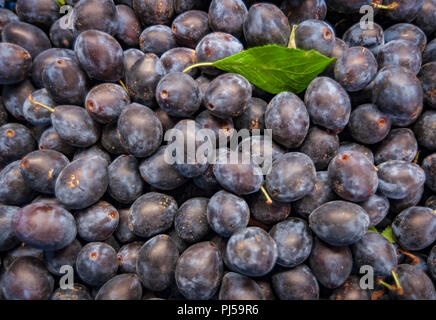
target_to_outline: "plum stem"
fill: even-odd
[[[272,201],[269,195],[266,190],[262,185],[260,188],[260,189],[266,198],[267,199],[266,203],[269,205],[273,204],[272,203]]]
[[[397,251],[402,254],[403,254],[411,259],[412,259],[412,260],[411,264],[413,265],[417,265],[419,262],[420,261],[418,257],[412,254],[411,253],[401,249],[402,248],[398,248]]]
[[[403,289],[400,283],[397,275],[395,271],[393,269],[391,272],[395,282],[397,291],[398,291],[398,294],[401,295],[404,293]]]
[[[384,286],[390,290],[391,291],[395,291],[395,288],[391,285],[387,283],[380,279],[379,278],[378,283]]]
[[[384,5],[374,2],[372,2],[371,5],[373,8],[378,9],[391,10],[395,10],[399,5],[399,3],[398,2],[394,2],[388,5]]]
[[[184,73],[186,73],[195,68],[203,66],[213,66],[214,62],[203,62],[201,63],[197,63],[190,66],[183,70]]]
[[[122,80],[119,80],[120,85],[121,85],[126,92],[129,93],[129,92],[126,86]]]
[[[293,25],[289,41],[288,46],[288,48],[295,49],[296,49],[295,35],[297,27],[299,26],[297,25]]]
[[[38,102],[33,99],[32,94],[33,93],[29,93],[28,97],[29,101],[33,104],[44,108],[51,112],[54,112],[55,110],[55,109],[48,106],[44,104]]]
[[[418,150],[413,162],[414,164],[418,164],[419,159],[421,151],[422,150]]]

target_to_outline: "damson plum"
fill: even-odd
[[[429,34],[433,33],[436,29],[435,18],[434,20],[436,13],[436,1],[434,0],[424,0],[424,4],[423,2],[421,9],[418,12],[415,22],[416,25],[420,27],[423,31]]]
[[[192,9],[202,9],[206,10],[206,4],[207,6],[209,1],[197,0],[174,0],[174,8],[176,13],[180,13],[185,12]]]
[[[73,44],[74,40],[74,34],[73,30],[69,29],[64,29],[62,24],[60,24],[64,21],[62,19],[58,19],[51,25],[49,33],[49,37],[54,47],[59,48],[71,48]]]
[[[119,222],[119,215],[117,210],[110,204],[104,201],[101,201],[90,207],[76,212],[76,218],[78,233],[80,238],[88,242],[102,241],[106,240],[110,237],[117,227]]]
[[[392,160],[383,163],[378,166],[379,187],[379,191],[389,198],[392,199],[404,199],[417,191],[425,182],[425,174],[422,168],[415,164],[399,160]]]
[[[6,251],[12,249],[18,245],[20,241],[15,235],[12,228],[12,222],[13,218],[17,213],[20,209],[19,207],[3,205],[0,205],[0,251]]]
[[[58,151],[52,150],[38,150],[30,153],[23,157],[21,161],[20,168],[22,176],[27,185],[28,185],[33,189],[39,192],[47,194],[54,194],[56,180],[62,169],[69,164],[68,158]]]
[[[355,265],[359,270],[363,266],[372,266],[375,276],[383,276],[381,277],[389,276],[393,270],[397,268],[397,256],[395,248],[389,241],[380,234],[376,232],[368,231],[358,242],[353,245],[353,257]]]
[[[327,8],[325,0],[308,0],[304,1],[298,0],[286,0],[281,2],[281,9],[288,18],[290,25],[296,25],[306,20],[311,19],[324,20],[326,16],[327,12]]]
[[[398,214],[402,211],[413,206],[414,206],[418,205],[424,193],[424,185],[421,185],[417,190],[411,193],[406,198],[402,199],[390,199],[390,212],[395,213],[393,214]]]
[[[309,50],[313,49],[327,56],[331,56],[335,42],[335,35],[333,30],[330,25],[323,21],[318,20],[314,19],[310,19],[304,21],[299,24],[295,32],[295,43],[298,48],[304,50]]]
[[[20,159],[25,155],[35,149],[35,141],[31,132],[28,128],[21,124],[15,123],[8,123],[0,127],[0,161],[11,162]]]
[[[141,164],[139,168],[140,174],[144,181],[156,188],[162,190],[172,190],[177,188],[184,184],[188,180],[180,174],[174,167],[165,160],[165,155],[167,146],[162,146],[150,157],[144,160]]]
[[[436,151],[436,111],[425,111],[421,116],[416,123],[414,127],[414,132],[419,143],[421,145],[432,151]]]
[[[341,286],[346,280],[352,271],[353,261],[352,254],[350,248],[346,246],[331,246],[317,239],[316,239],[314,243],[312,252],[309,259],[309,263],[313,273],[319,282],[324,286],[331,289]]]
[[[117,228],[114,233],[115,236],[118,241],[122,244],[130,243],[131,242],[135,240],[136,240],[137,236],[130,230],[129,225],[129,208],[125,209],[118,209],[119,217],[119,223]]]
[[[402,21],[413,21],[423,6],[424,0],[404,0],[399,3],[392,0],[388,0],[383,3],[388,6],[396,3],[399,5],[395,9],[391,10],[386,10],[386,15],[393,20]]]
[[[117,14],[116,7],[113,0],[84,0],[79,2],[74,6],[73,23],[75,32],[80,33],[87,30],[99,30],[109,34],[113,34],[116,32],[117,24]]]
[[[229,237],[238,230],[247,227],[250,216],[250,211],[248,205],[244,199],[226,191],[221,190],[214,195],[210,200],[207,206],[207,221],[212,229],[221,236],[225,237]]]
[[[288,20],[284,13],[275,5],[267,3],[258,3],[251,6],[244,22],[243,29],[245,39],[250,47],[272,44],[276,44],[282,46],[287,46],[288,44],[291,31]],[[263,23],[268,20],[267,24]]]
[[[421,82],[423,90],[424,98],[424,102],[429,106],[434,109],[436,109],[436,102],[435,98],[436,86],[435,84],[436,80],[436,62],[432,62],[426,64],[422,67],[418,76]]]
[[[253,280],[243,275],[233,272],[229,272],[224,275],[220,289],[219,294],[219,300],[264,300],[264,296],[262,290],[258,284]]]
[[[147,53],[136,61],[132,66],[126,77],[126,84],[129,91],[129,94],[134,101],[145,104],[146,105],[152,107],[156,104],[155,99],[155,93],[156,87],[161,78],[165,75],[166,72],[159,58],[155,54]]]
[[[431,280],[423,270],[415,266],[410,265],[406,264],[402,264],[398,266],[396,271],[398,275],[398,280],[402,287],[404,291],[400,293],[393,292],[393,296],[398,299],[403,300],[436,300],[436,293],[435,288]]]
[[[345,32],[343,36],[343,40],[352,47],[360,46],[368,48],[374,55],[377,55],[381,47],[385,44],[383,28],[376,23],[373,24],[373,28],[363,29],[360,23],[357,23],[352,26]]]
[[[36,57],[40,53],[52,47],[49,39],[47,35],[39,28],[33,25],[24,22],[12,21],[5,26],[2,31],[2,42],[13,43],[25,49],[29,52],[32,57]]]
[[[45,88],[48,92],[51,98],[58,104],[69,104],[82,105],[87,92],[87,78],[85,73],[80,68],[75,59],[65,58],[58,58],[46,66],[43,71],[42,80]]]
[[[208,16],[206,12],[198,10],[192,10],[183,13],[176,17],[172,23],[172,28],[171,26],[172,33],[177,42],[178,45],[184,47],[195,48],[196,44],[207,34],[209,33],[209,25]]]
[[[0,45],[0,83],[1,85],[18,83],[26,78],[31,68],[32,64],[32,58],[29,52],[25,49],[19,46],[12,43],[6,43],[2,42]]]
[[[49,149],[58,151],[62,153],[67,156],[71,156],[74,152],[75,148],[63,140],[61,138],[53,127],[48,127],[42,134],[39,140],[38,144],[39,150],[45,150]]]
[[[126,105],[130,104],[130,97],[122,87],[116,84],[107,83],[98,85],[92,88],[88,93],[85,100],[85,108],[94,120],[102,124],[106,124],[117,120],[123,109]]]
[[[195,50],[188,48],[179,47],[177,48],[172,48],[161,55],[160,60],[163,66],[167,73],[176,72],[182,72],[188,67],[196,63],[196,59]],[[190,75],[190,76],[194,76],[196,73],[196,69],[193,69],[186,73]]]
[[[401,66],[406,68],[416,75],[419,71],[421,67],[422,61],[421,51],[418,47],[411,44],[410,41],[404,40],[398,39],[400,40],[393,40],[386,44],[381,47],[379,52],[377,56],[378,64],[380,68],[387,66]]]
[[[178,209],[177,203],[173,197],[163,194],[155,192],[151,192],[143,195],[136,200],[132,205],[129,212],[129,227],[132,232],[141,237],[150,237],[165,231],[171,227]]]
[[[157,235],[146,242],[140,249],[137,257],[136,270],[145,288],[154,291],[160,291],[168,288],[173,283],[176,266],[177,261],[179,257],[179,252],[174,241],[167,235]]]
[[[39,259],[32,257],[20,257],[14,261],[14,262],[2,276],[2,295],[8,300],[48,300],[54,288],[54,280],[43,264]]]
[[[436,153],[435,153],[428,156],[423,160],[422,167],[423,168],[426,175],[426,181],[425,183],[428,188],[435,192],[436,192]]]
[[[374,227],[380,223],[387,215],[389,211],[390,207],[390,203],[387,197],[381,195],[375,194],[369,198],[365,201],[358,204],[367,212],[370,219],[369,227]]]
[[[54,291],[50,298],[52,300],[68,300],[66,301],[75,300],[73,301],[80,300],[92,300],[92,298],[88,290],[85,286],[81,284],[75,283],[72,289],[65,289],[59,288]]]
[[[302,153],[293,152],[285,154],[273,162],[270,172],[266,176],[266,188],[273,199],[282,202],[292,202],[301,199],[312,191],[315,185],[316,177],[316,171],[312,160],[306,155]]]
[[[207,35],[200,40],[197,45],[195,49],[197,60],[197,62],[213,62],[233,55],[243,51],[243,46],[241,42],[236,38],[230,34],[221,32],[215,32]],[[213,67],[202,67],[202,71],[206,74],[214,76],[222,73],[223,72]]]
[[[109,165],[108,170],[109,177],[108,192],[114,199],[121,203],[130,203],[137,199],[143,193],[143,181],[139,173],[138,162],[135,157],[127,155],[122,155],[117,158]]]
[[[117,19],[117,26],[115,35],[117,39],[127,47],[137,47],[139,42],[139,38],[141,31],[141,25],[139,20],[136,16],[134,12],[131,7],[124,5],[116,5]]]
[[[156,88],[156,98],[160,107],[171,116],[178,117],[190,117],[199,109],[201,102],[200,90],[197,82],[189,75],[181,72],[173,72],[164,76],[159,82]]]
[[[135,241],[125,245],[121,247],[117,254],[118,261],[119,267],[119,273],[136,273],[136,268],[138,256],[140,250],[145,243],[141,241]]]
[[[211,298],[216,292],[221,282],[223,274],[223,266],[221,254],[213,242],[201,242],[193,245],[184,251],[177,262],[175,276],[177,287],[181,294],[188,299],[193,300],[206,300]]]
[[[10,163],[0,171],[0,202],[4,204],[13,205],[21,205],[30,201],[35,197],[35,192],[28,186],[23,177],[21,173],[20,166],[20,160]]]
[[[67,265],[75,268],[76,259],[78,254],[82,248],[82,246],[78,240],[74,239],[69,245],[59,250],[53,251],[44,251],[44,258],[45,264],[48,270],[54,275],[61,276],[65,273],[61,272],[63,266]]]
[[[56,181],[55,190],[56,198],[66,206],[73,209],[82,209],[90,206],[98,201],[106,191],[108,183],[108,165],[107,161],[100,157],[97,156],[93,157],[88,157],[74,161],[65,167],[61,172]]]
[[[274,97],[269,104],[265,113],[265,127],[272,130],[273,138],[276,142],[287,148],[297,148],[302,144],[308,132],[310,122],[309,115],[303,102],[299,97],[289,92],[282,92]]]
[[[270,231],[269,233],[276,243],[278,248],[278,255],[277,264],[289,268],[291,268],[301,264],[308,258],[312,249],[312,245],[313,239],[309,228],[306,222],[299,218],[290,218],[282,222],[277,223]]]
[[[29,97],[23,102],[23,115],[26,120],[33,125],[45,127],[51,124],[51,115],[50,111],[42,107],[31,102],[30,102]],[[40,103],[48,106],[51,108],[55,108],[55,103],[50,97],[46,89],[40,89],[32,92],[32,99]]]
[[[108,244],[100,242],[90,242],[81,249],[76,260],[76,270],[81,280],[87,284],[93,286],[101,286],[116,275],[118,267],[117,256],[115,250]]]
[[[75,160],[82,159],[88,157],[98,156],[107,161],[108,164],[111,163],[111,159],[110,155],[101,148],[98,144],[95,144],[90,147],[86,148],[78,149],[75,153],[73,157],[73,161]]]
[[[248,227],[237,231],[231,236],[227,244],[226,253],[227,264],[231,270],[241,273],[248,276],[252,276],[256,277],[265,275],[270,272],[276,263],[278,256],[278,251],[277,244],[271,236],[263,230],[257,227]]]
[[[427,38],[424,32],[420,28],[413,24],[405,23],[399,23],[387,28],[384,32],[385,42],[387,43],[394,40],[404,40],[409,41],[418,47],[422,52],[426,48]]]
[[[423,52],[422,59],[423,57],[423,64],[425,64],[431,62],[435,62],[436,60],[436,40],[434,39],[428,43]]]
[[[360,240],[364,235],[369,225],[369,216],[361,207],[353,203],[344,201],[333,201],[326,203],[314,210],[309,217],[309,225],[312,230],[320,239],[329,244],[335,246],[344,246],[352,244]]]
[[[207,195],[212,195],[217,192],[220,188],[220,186],[218,182],[215,177],[213,170],[213,164],[209,165],[205,172],[204,171],[201,175],[194,178],[193,179],[194,184],[199,188],[205,191]]]
[[[132,67],[139,59],[140,58],[144,56],[144,53],[140,50],[135,48],[131,48],[131,49],[126,50],[123,52],[124,56],[124,79],[126,78],[127,74],[129,74]]]
[[[427,260],[428,271],[430,275],[431,275],[433,279],[436,279],[436,245],[435,245],[430,252],[430,253]]]
[[[360,281],[361,279],[357,276],[350,276],[344,283],[343,285],[334,290],[334,291],[330,297],[330,300],[371,300],[370,291],[366,289],[362,289],[360,285]]]
[[[207,108],[213,115],[223,119],[239,116],[244,112],[251,96],[252,92],[250,84],[245,78],[237,74],[227,73],[216,77],[209,85],[205,94],[204,101]]]
[[[18,21],[20,20],[18,16],[12,11],[8,9],[4,8],[0,8],[0,34],[3,29],[5,25],[12,21]]]
[[[204,238],[210,232],[210,228],[208,224],[207,214],[209,199],[202,197],[198,197],[196,198],[192,198],[183,203],[179,209],[175,217],[174,226],[176,231],[178,235],[181,239],[190,243],[198,242]]]
[[[144,53],[151,53],[155,54],[159,56],[171,49],[177,46],[176,40],[173,34],[171,29],[167,26],[163,25],[154,25],[147,28],[140,34],[139,41],[139,45],[141,49]]]
[[[302,198],[293,203],[293,210],[302,217],[307,219],[312,212],[313,211],[324,203],[335,200],[337,197],[336,195],[330,187],[328,181],[328,171],[321,171],[316,173],[316,178],[314,187],[312,191]]]
[[[259,191],[264,179],[263,177],[261,168],[250,159],[248,154],[244,154],[237,152],[232,155],[232,151],[228,152],[225,150],[219,150],[219,156],[213,170],[216,179],[222,187],[238,195],[247,195]],[[244,157],[249,159],[245,161]],[[236,159],[235,163],[232,161]]]
[[[118,120],[118,128],[122,144],[126,147],[129,153],[137,157],[147,157],[154,153],[158,148],[162,140],[163,134],[163,130],[161,122],[155,115],[151,109],[137,103],[133,103],[124,107],[124,108]]]
[[[54,128],[62,140],[73,146],[85,148],[90,146],[96,142],[100,136],[100,128],[92,119],[85,109],[81,107],[72,105],[62,105],[56,107],[51,116],[52,124]]]
[[[89,30],[81,33],[76,39],[74,49],[81,66],[90,78],[102,81],[118,81],[124,76],[124,62],[123,51],[119,43],[113,37],[106,33],[96,30]]]
[[[58,250],[63,248],[70,244],[76,237],[77,230],[74,218],[70,213],[62,207],[37,202],[26,206],[16,213],[13,218],[12,227],[17,238],[29,245],[35,248],[46,250]]]
[[[400,126],[407,126],[416,121],[422,110],[423,106],[423,95],[421,83],[417,77],[409,70],[398,66],[389,66],[381,69],[374,80],[373,97],[373,103],[377,105],[379,109],[390,117],[393,125]]]
[[[259,98],[252,97],[246,105],[246,109],[240,116],[235,118],[234,121],[235,128],[238,130],[244,129],[253,130],[265,130],[265,122],[264,115],[267,108],[267,103],[263,100]]]
[[[329,165],[328,170],[329,183],[334,192],[339,196],[345,200],[358,202],[365,201],[377,191],[378,183],[378,179],[376,169],[366,156],[359,152],[353,151],[347,151],[340,153],[333,159]]]
[[[213,0],[210,4],[208,12],[209,25],[213,31],[219,31],[229,33],[237,37],[241,37],[243,32],[243,24],[247,15],[248,11],[246,6],[242,0],[227,0],[223,1],[219,0]]]
[[[2,97],[4,105],[7,110],[12,116],[18,120],[24,120],[23,105],[30,93],[34,92],[34,88],[32,84],[29,80],[25,80],[21,82],[13,85],[4,85],[2,89]]]
[[[135,274],[122,274],[114,277],[105,283],[99,290],[94,300],[142,300],[142,288],[141,283],[139,277]]]
[[[234,123],[232,118],[223,119],[215,116],[208,110],[204,110],[197,115],[195,119],[196,123],[203,129],[212,130],[216,137],[218,143],[220,138],[221,137],[225,137],[227,142],[231,138],[234,133]]]
[[[301,265],[292,269],[279,272],[272,276],[272,284],[275,292],[281,300],[319,300],[319,286],[317,280],[310,269],[310,268],[305,265]]]
[[[355,108],[351,114],[348,126],[352,137],[357,141],[364,144],[374,144],[381,141],[389,134],[391,127],[391,121],[389,117],[381,112],[374,104],[365,104]]]
[[[315,126],[310,129],[308,134],[303,144],[300,148],[300,152],[301,152],[307,155],[312,159],[317,170],[323,170],[327,168],[331,160],[335,157],[338,152],[339,148],[339,139],[337,135],[332,132],[327,131],[323,130]]]
[[[401,160],[409,162],[413,161],[417,153],[418,149],[418,144],[413,131],[407,128],[398,128],[390,131],[387,137],[376,147],[375,152],[375,162],[377,165],[390,160]]]
[[[433,244],[436,239],[436,216],[432,209],[425,207],[410,207],[399,214],[395,219],[392,225],[393,233],[396,239],[401,246],[408,250],[421,250]]]
[[[343,53],[336,62],[334,72],[335,79],[349,92],[356,92],[365,88],[373,79],[376,75],[377,71],[377,62],[372,52],[365,48],[356,46],[357,47],[346,48]]]
[[[149,25],[164,24],[168,24],[171,20],[174,14],[174,0],[132,0],[132,6],[136,14],[141,20],[141,21],[144,26]]]
[[[239,151],[245,153],[249,153],[254,162],[261,166],[265,173],[269,172],[270,167],[273,161],[279,159],[282,155],[286,153],[286,149],[273,142],[269,136],[255,134],[250,137],[245,138],[239,143],[238,147]]]

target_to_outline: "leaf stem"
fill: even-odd
[[[295,37],[295,33],[298,26],[299,25],[293,25],[289,41],[288,46],[288,48],[296,49]]]
[[[269,195],[266,190],[262,185],[260,188],[260,189],[266,198],[267,199],[266,203],[269,205],[271,205],[273,203]]]
[[[398,294],[401,295],[404,293],[403,289],[400,283],[397,275],[395,271],[393,269],[391,272],[395,282],[397,291],[398,291]]]
[[[395,10],[399,5],[399,3],[398,2],[394,2],[388,5],[384,5],[374,2],[372,2],[371,6],[376,9],[393,10]]]
[[[34,100],[31,93],[29,93],[28,97],[29,101],[33,104],[44,108],[51,112],[54,112],[55,110],[55,109],[48,106],[44,104],[38,102]]]
[[[207,66],[213,66],[214,62],[203,62],[201,63],[197,63],[190,66],[183,70],[184,73],[186,73],[191,70],[198,67]]]

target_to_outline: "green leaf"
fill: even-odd
[[[394,244],[395,243],[396,243],[395,237],[393,233],[393,231],[391,226],[387,226],[389,227],[385,228],[381,234],[384,237],[389,241]]]
[[[61,7],[65,5],[66,3],[66,1],[64,0],[57,0],[57,3],[59,7]]]
[[[374,227],[372,227],[367,230],[372,231],[378,233],[378,230]]]
[[[266,45],[268,46],[254,47],[229,57],[213,62],[199,63],[191,66],[183,71],[186,72],[196,67],[205,66],[212,66],[225,71],[242,75],[249,81],[258,87],[270,93],[275,94],[285,91],[289,91],[295,93],[299,93],[305,90],[311,81],[318,75],[332,62],[337,58],[329,58],[314,50],[307,51],[293,48],[282,47],[277,45]]]

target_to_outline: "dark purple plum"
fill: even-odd
[[[297,25],[302,22],[306,20],[311,19],[324,20],[326,16],[327,12],[326,0],[286,0],[281,2],[281,9],[288,18],[290,25]]]
[[[364,29],[361,27],[361,23],[356,23],[347,30],[344,34],[342,38],[350,47],[355,47],[359,46],[368,48],[374,55],[377,55],[380,49],[385,43],[384,36],[383,28],[379,25],[377,23],[373,23],[373,28]]]
[[[128,153],[125,147],[122,143],[118,130],[117,123],[110,123],[104,126],[102,130],[101,137],[101,144],[106,151],[112,154],[116,155],[120,155]]]
[[[60,152],[67,156],[71,156],[74,152],[75,148],[63,140],[61,138],[53,127],[48,127],[42,134],[39,140],[38,146],[40,150],[55,150]]]
[[[404,300],[436,300],[436,293],[435,288],[431,280],[425,272],[421,269],[415,266],[410,265],[406,264],[402,264],[398,266],[396,271],[398,275],[398,280],[401,285],[403,289],[402,294],[398,294],[395,292],[393,292],[393,296],[397,299]]]
[[[223,273],[223,264],[221,254],[213,242],[201,242],[193,245],[184,251],[177,262],[175,276],[177,287],[181,294],[188,299],[193,300],[206,300],[211,298],[217,291],[222,279]]]
[[[178,47],[169,50],[162,54],[160,60],[166,72],[166,73],[177,72],[182,72],[188,67],[196,62],[196,57],[195,50],[188,48]],[[193,76],[197,73],[197,69],[192,69],[186,73],[190,74],[189,75]]]
[[[144,238],[156,235],[169,229],[172,225],[178,209],[177,203],[173,197],[163,194],[155,192],[151,192],[143,195],[136,200],[132,205],[129,212],[129,227],[132,232],[137,235]]]
[[[137,16],[140,17],[141,21],[144,26],[151,25],[162,24],[166,24],[170,23],[174,14],[174,0],[132,0],[132,6]]]
[[[264,195],[261,191],[249,196],[247,200],[250,210],[250,216],[255,219],[255,220],[267,225],[272,225],[282,221],[286,219],[289,215],[291,211],[291,206],[288,204],[280,203],[274,200],[270,205]]]
[[[114,233],[115,236],[118,241],[122,244],[130,243],[131,242],[136,240],[136,235],[130,230],[129,223],[129,208],[125,209],[118,209],[119,217],[119,223],[117,228]]]
[[[87,157],[98,156],[102,158],[107,161],[108,164],[111,163],[111,158],[109,154],[98,144],[95,144],[90,147],[86,148],[77,149],[73,157],[73,161],[76,160],[82,159]]]
[[[73,23],[75,32],[78,33],[92,29],[101,31],[109,34],[113,34],[116,32],[117,24],[117,11],[113,0],[84,0],[79,2],[74,6]]]
[[[398,5],[395,9],[391,10],[386,10],[386,16],[393,20],[400,21],[405,21],[409,22],[414,20],[423,6],[424,0],[404,0],[399,3],[392,0],[383,1],[383,4],[388,6],[397,4]]]
[[[61,203],[70,208],[75,209],[82,209],[90,206],[97,202],[103,195],[106,191],[108,183],[108,163],[103,158],[96,156],[92,157],[88,157],[74,161],[65,167],[58,176],[55,186],[55,191],[56,197]]]
[[[0,205],[0,251],[6,251],[12,249],[17,246],[20,242],[18,238],[15,235],[12,228],[12,224],[13,218],[17,213],[20,209],[19,207],[3,205]]]
[[[125,245],[121,247],[117,254],[117,256],[119,267],[119,273],[136,273],[136,268],[138,257],[139,252],[145,242],[139,241],[135,241]]]
[[[428,255],[427,263],[428,271],[432,278],[435,279],[436,279],[436,245],[435,245],[430,252],[429,257]]]
[[[170,236],[161,234],[162,235],[157,235],[146,242],[140,249],[137,256],[136,270],[145,288],[154,291],[161,291],[168,288],[174,281],[174,277],[176,266],[179,256],[179,252],[175,243]]]
[[[435,192],[436,192],[436,153],[435,153],[428,156],[423,160],[422,167],[426,175],[426,181],[425,183],[428,188]]]
[[[68,300],[66,301],[74,300],[72,301],[81,300],[93,300],[88,290],[85,286],[81,284],[75,283],[72,289],[63,289],[59,288],[54,291],[50,298],[50,300]]]
[[[421,83],[423,90],[424,98],[424,102],[429,106],[434,109],[436,109],[436,99],[435,101],[436,87],[435,83],[436,81],[436,62],[432,62],[424,65],[419,72],[418,77]]]
[[[234,125],[237,130],[247,129],[251,131],[254,130],[259,130],[261,131],[265,129],[265,117],[264,117],[267,107],[267,103],[263,100],[259,98],[252,97],[246,104],[246,108],[244,112],[238,117],[234,118]]]
[[[400,39],[412,42],[415,45],[422,51],[426,48],[427,38],[424,32],[417,26],[413,24],[407,23],[399,23],[387,28],[384,32],[385,42],[387,43],[394,40],[400,40]]]
[[[208,15],[206,12],[198,10],[191,10],[180,14],[173,20],[171,28],[172,34],[177,42],[178,46],[184,47],[195,48],[198,42],[205,36],[210,32],[209,25]]]
[[[210,233],[210,228],[207,217],[209,198],[198,197],[196,198],[192,198],[183,203],[176,214],[174,222],[174,227],[179,237],[183,240],[189,243],[193,243],[198,242]]]
[[[268,274],[274,267],[278,258],[278,250],[277,245],[273,238],[266,232],[264,230],[257,227],[248,227],[237,231],[231,236],[227,244],[226,253],[227,264],[231,270],[241,273],[248,276],[252,276],[256,277]]]
[[[418,144],[413,131],[407,128],[398,128],[390,131],[387,137],[376,147],[374,156],[375,158],[375,162],[377,165],[391,160],[401,160],[409,162],[412,162],[415,158],[418,151]]]
[[[379,52],[377,56],[378,64],[380,68],[387,66],[401,66],[406,68],[416,75],[420,71],[422,60],[421,51],[419,47],[411,44],[410,41],[400,39],[396,40],[392,40],[381,47]]]
[[[305,105],[299,97],[289,92],[282,92],[274,97],[268,105],[265,115],[265,127],[272,130],[273,138],[276,142],[287,148],[297,148],[302,144],[309,130],[310,118]]]
[[[148,27],[140,34],[139,41],[139,45],[141,50],[145,53],[152,53],[160,56],[167,51],[176,47],[177,47],[176,40],[172,32],[171,28],[165,25],[154,25]]]
[[[221,190],[212,196],[207,206],[207,221],[214,232],[224,237],[229,237],[238,230],[247,227],[249,221],[250,215],[249,207],[245,200],[229,192]]]
[[[319,286],[317,280],[310,269],[310,268],[305,265],[301,265],[291,269],[278,272],[272,276],[272,285],[277,296],[282,300],[319,300]]]
[[[250,278],[240,274],[232,272],[228,272],[223,277],[219,293],[219,300],[264,300],[264,296],[261,288],[255,281]]]
[[[108,170],[109,179],[108,192],[114,199],[121,203],[131,203],[139,197],[143,192],[143,181],[139,173],[138,161],[135,157],[127,155],[122,155],[117,158],[109,165]]]
[[[141,282],[139,278],[136,274],[120,274],[122,275],[117,275],[105,283],[99,290],[94,300],[141,300],[143,292]]]
[[[208,16],[209,24],[210,28],[214,31],[224,32],[229,33],[237,37],[241,37],[243,33],[243,25],[248,13],[247,7],[242,0],[213,0],[210,4],[208,12]]]
[[[100,242],[90,242],[81,249],[76,260],[76,270],[81,280],[87,284],[93,286],[100,286],[115,276],[117,272],[118,266],[116,251],[108,244]]]
[[[326,203],[314,210],[309,217],[309,225],[313,232],[323,241],[333,246],[343,246],[350,245],[357,242],[363,237],[369,226],[369,216],[361,207],[353,203],[344,201],[332,201],[327,203]]]
[[[127,47],[137,47],[139,43],[139,37],[141,33],[141,24],[131,7],[124,5],[116,5],[117,26],[115,36],[119,41]]]
[[[298,48],[304,50],[315,50],[329,57],[332,54],[335,43],[335,35],[334,31],[331,26],[327,23],[323,21],[314,19],[308,19],[298,24],[298,26],[295,32],[295,43]]]
[[[323,170],[327,169],[328,165],[333,158],[337,155],[339,148],[339,140],[338,136],[334,133],[328,130],[327,131],[315,126],[310,129],[306,138],[299,151],[309,156],[312,160],[317,170]]]
[[[360,281],[361,279],[357,276],[350,276],[344,283],[343,285],[335,289],[330,297],[330,300],[338,300],[342,301],[347,300],[371,300],[370,290],[362,289],[360,285]]]
[[[421,116],[416,123],[414,127],[414,131],[419,144],[432,151],[436,151],[436,111],[425,111]]]
[[[429,34],[433,33],[436,29],[435,17],[436,15],[436,1],[434,0],[424,0],[423,4],[416,17],[415,24],[428,34]]]
[[[75,239],[77,231],[76,224],[74,218],[70,212],[60,206],[52,205],[37,202],[28,205],[24,207],[14,215],[12,227],[17,238],[21,241],[35,248],[46,250],[58,250],[63,248],[70,244]]]
[[[57,20],[52,24],[50,28],[49,35],[51,41],[54,47],[59,48],[71,48],[74,42],[74,34],[73,30],[63,28],[62,21],[63,23],[63,19],[62,18]]]
[[[34,139],[31,131],[25,126],[21,124],[15,123],[8,123],[0,127],[0,162],[4,162],[8,163],[22,158],[25,155],[35,149],[35,139]]]
[[[21,173],[20,166],[21,162],[18,160],[10,163],[0,171],[0,202],[4,204],[11,205],[22,205],[32,200],[35,196],[35,192],[28,186],[23,177]]]
[[[77,256],[82,248],[82,246],[78,240],[74,239],[69,245],[59,250],[51,251],[44,251],[44,261],[46,266],[50,273],[56,276],[62,276],[64,273],[61,272],[62,267],[66,265],[68,266],[75,267],[76,261]]]
[[[387,197],[382,195],[374,194],[369,198],[365,201],[358,204],[367,212],[370,219],[369,227],[374,227],[380,223],[387,215],[389,211],[390,207],[390,203]]]
[[[234,132],[235,127],[232,118],[223,119],[215,116],[208,110],[204,110],[197,115],[195,119],[196,123],[203,129],[212,130],[217,138],[218,143],[221,136],[225,137],[227,141],[230,140]]]
[[[14,11],[4,8],[0,8],[0,34],[3,29],[5,25],[12,21],[19,21],[19,17],[16,15]]]
[[[51,112],[48,110],[38,105],[34,104],[30,102],[29,97],[23,102],[23,115],[26,120],[31,124],[37,126],[45,127],[51,124]],[[46,89],[40,89],[32,92],[32,99],[37,102],[53,108],[55,107],[55,103],[50,97]]]
[[[34,88],[30,80],[25,80],[21,82],[13,85],[4,85],[2,89],[2,97],[4,106],[9,113],[16,119],[21,121],[25,120],[24,115],[23,109],[23,105],[26,100],[29,96],[29,94],[33,92]]]
[[[14,84],[24,80],[27,76],[31,68],[32,64],[32,58],[29,52],[25,49],[17,45],[10,43],[6,43],[2,42],[0,45],[0,84],[5,85]]]

